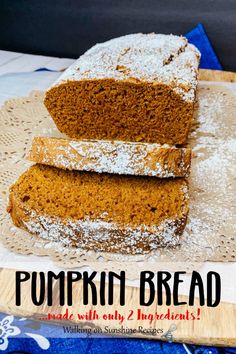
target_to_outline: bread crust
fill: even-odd
[[[162,146],[158,144],[137,143],[114,141],[105,141],[91,140],[75,141],[61,138],[35,137],[32,143],[31,149],[27,157],[30,161],[64,169],[84,171],[94,171],[100,173],[106,172],[111,173],[136,175],[153,176],[161,178],[178,177],[186,177],[190,174],[191,156],[191,148],[177,148],[173,146]]]
[[[182,234],[187,220],[188,210],[188,185],[186,179],[181,179],[178,183],[173,180],[165,183],[171,183],[174,189],[178,190],[177,194],[182,198],[181,210],[172,217],[166,217],[154,224],[149,225],[141,224],[137,225],[127,224],[120,224],[102,217],[98,218],[85,217],[81,218],[62,217],[47,214],[42,206],[40,211],[36,208],[30,207],[25,197],[21,193],[22,182],[26,183],[25,190],[29,191],[32,186],[32,181],[30,181],[30,170],[39,168],[33,166],[12,186],[10,191],[8,211],[11,215],[14,224],[19,227],[43,239],[59,243],[63,246],[70,246],[77,247],[88,250],[93,250],[109,252],[117,252],[125,254],[144,254],[161,247],[175,247],[180,243]],[[33,199],[38,202],[38,194],[32,194],[31,199]],[[48,199],[50,197],[50,187],[47,192]],[[39,200],[40,204],[43,204],[44,200]],[[40,175],[40,184],[43,182]],[[51,166],[46,169],[53,169]]]
[[[156,143],[173,145],[186,143],[192,119],[197,83],[198,68],[200,56],[198,50],[183,37],[167,35],[152,34],[134,34],[114,39],[94,46],[77,60],[71,67],[67,69],[57,81],[47,90],[44,103],[55,122],[59,130],[74,139],[117,140]]]

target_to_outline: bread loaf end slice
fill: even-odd
[[[94,171],[100,173],[110,173],[134,175],[153,176],[161,178],[176,177],[186,177],[189,175],[191,162],[191,148],[177,148],[173,146],[155,144],[114,141],[84,140],[83,141],[58,138],[42,137],[35,137],[32,143],[31,149],[27,157],[30,161],[64,169],[84,171]]]
[[[147,177],[124,176],[72,171],[67,171],[53,167],[36,164],[23,174],[11,188],[8,210],[15,225],[45,240],[59,242],[63,246],[73,246],[88,250],[95,250],[109,252],[117,252],[125,254],[141,254],[149,252],[160,247],[177,246],[180,242],[187,218],[188,212],[188,185],[185,179],[162,179]]]

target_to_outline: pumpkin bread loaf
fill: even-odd
[[[72,138],[81,139],[114,140],[168,144],[173,145],[186,143],[192,119],[197,83],[197,76],[200,54],[198,50],[183,37],[150,33],[152,34],[134,34],[110,40],[94,46],[83,55],[69,68],[62,75],[46,93],[44,102],[59,130]]]
[[[103,172],[110,173],[153,176],[161,178],[176,177],[184,177],[189,174],[191,161],[191,148],[177,148],[172,146],[155,144],[114,141],[82,140],[82,141],[59,138],[35,137],[32,143],[31,149],[27,157],[30,160],[34,162],[65,169],[73,170]]]
[[[148,252],[159,247],[170,246],[176,246],[180,241],[180,237],[184,229],[188,212],[188,188],[186,180],[177,178],[172,180],[147,177],[124,176],[72,171],[67,171],[53,167],[36,164],[23,174],[11,188],[8,210],[15,225],[35,234],[44,239],[59,242],[63,245],[70,245],[86,249],[135,254]]]

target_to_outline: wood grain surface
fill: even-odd
[[[235,72],[231,72],[214,70],[200,69],[199,72],[199,78],[200,80],[209,81],[228,82],[236,82],[236,74]]]
[[[161,328],[165,334],[172,324],[176,325],[176,329],[173,333],[173,341],[180,342],[209,345],[236,346],[236,305],[228,303],[221,303],[215,308],[201,307],[200,320],[185,321],[175,320],[155,321],[151,324],[148,322],[135,319],[131,320],[125,319],[122,325],[126,327],[138,329],[139,325],[145,328]],[[15,306],[15,270],[2,268],[0,271],[0,282],[1,286],[0,299],[0,311],[6,313],[19,316],[30,317],[38,320],[42,320],[47,316],[49,312],[55,314],[64,313],[67,308],[58,306],[58,299],[54,298],[55,302],[49,309],[46,305],[38,306],[33,305],[31,299],[30,295],[31,290],[29,281],[22,287],[22,297],[23,301],[20,307]],[[134,310],[134,314],[139,309],[146,313],[155,313],[156,310],[164,314],[169,308],[165,306],[159,306],[154,302],[150,307],[139,307],[139,288],[126,287],[126,306],[120,306],[117,298],[112,306],[94,306],[90,305],[86,306],[80,302],[82,291],[82,285],[79,281],[73,289],[73,295],[78,300],[70,307],[69,311],[74,314],[80,313],[83,314],[87,311],[96,309],[97,313],[101,315],[107,313],[113,313],[117,311],[126,317],[130,310]],[[200,70],[200,80],[236,82],[236,73],[225,72],[206,70]],[[80,321],[76,318],[71,322],[80,326],[88,325],[95,326],[104,330],[109,324],[110,329],[120,328],[121,324],[116,321],[107,321],[100,319],[92,323],[87,321],[86,323]],[[170,311],[175,313],[196,310],[198,306],[196,303],[193,310],[186,305],[175,307],[170,307]],[[168,340],[165,336],[140,333],[137,333],[132,336],[144,338],[149,338],[161,340]],[[186,299],[183,295],[182,300]]]

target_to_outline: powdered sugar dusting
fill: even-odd
[[[127,225],[122,226],[112,222],[108,222],[101,219],[92,220],[88,217],[82,220],[62,220],[55,217],[44,216],[31,211],[29,214],[29,221],[23,223],[26,230],[41,237],[43,239],[54,242],[61,243],[62,246],[75,246],[84,249],[89,249],[104,250],[112,252],[117,252],[133,254],[146,253],[161,247],[178,245],[180,241],[180,237],[178,234],[178,229],[185,221],[184,219],[172,220],[165,220],[158,225],[149,226],[143,225],[136,227],[132,227]]]
[[[236,122],[234,114],[230,115],[225,108],[227,100],[227,96],[224,91],[219,90],[213,93],[207,89],[201,91],[198,100],[198,110],[196,116],[196,127],[191,136],[191,143],[193,150],[193,154],[190,183],[190,205],[189,222],[183,237],[183,242],[186,246],[192,242],[197,246],[212,254],[219,241],[219,237],[221,237],[223,245],[228,243],[225,235],[235,236],[236,227],[235,218],[236,214],[235,199],[236,157],[236,139],[234,126]],[[209,235],[214,235],[214,238],[209,238]]]
[[[188,43],[186,38],[172,35],[155,34],[155,33],[146,34],[138,33],[116,38],[94,46],[78,59],[71,67],[66,70],[53,86],[58,85],[68,80],[86,80],[111,78],[117,80],[136,80],[151,83],[162,83],[171,86],[175,92],[179,94],[184,100],[193,102],[195,98],[195,92],[197,84],[197,72],[200,55],[199,51],[192,45]]]
[[[34,140],[29,159],[34,161],[62,168],[73,170],[95,171],[100,173],[105,172],[109,173],[154,176],[163,178],[172,177],[187,176],[190,170],[191,156],[189,150],[182,148],[178,149],[174,146],[154,144],[129,142],[89,140],[76,141],[63,139],[37,138]]]

